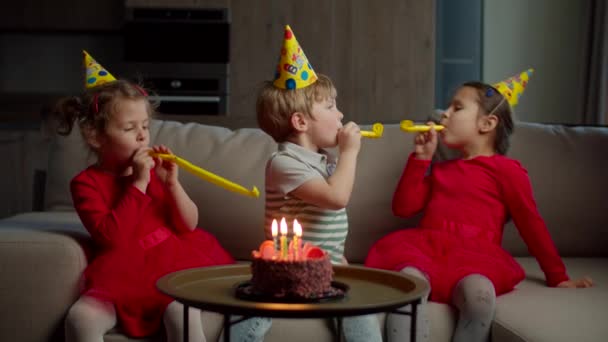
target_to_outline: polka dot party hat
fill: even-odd
[[[317,76],[304,53],[289,25],[285,25],[284,42],[281,50],[280,59],[277,68],[275,78],[273,83],[275,87],[288,90],[304,88],[312,84],[317,80]]]
[[[513,76],[503,81],[497,83],[492,85],[506,98],[512,109],[518,104],[519,99],[523,93],[526,87],[530,77],[535,70],[531,68],[527,70],[522,72],[518,75]]]
[[[83,50],[84,58],[84,65],[86,70],[85,83],[85,88],[92,88],[100,85],[106,83],[111,82],[116,80],[116,78],[90,56],[87,52]]]

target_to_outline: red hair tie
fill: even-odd
[[[92,103],[94,112],[92,113],[97,114],[99,110],[98,105],[98,93],[95,93],[93,96],[93,101]]]
[[[98,99],[98,93],[96,93],[93,95],[93,99],[92,103],[94,112],[93,113],[95,114],[99,112]],[[133,86],[145,97],[149,96],[148,95],[148,93],[141,87],[135,84]]]
[[[133,85],[143,96],[147,97],[148,95],[148,94],[143,88],[136,84]]]

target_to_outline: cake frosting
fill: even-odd
[[[274,250],[268,250],[272,245],[265,242],[260,247],[260,251],[254,251],[251,266],[252,277],[251,281],[252,291],[257,294],[278,298],[318,298],[332,292],[333,269],[328,254],[316,246],[309,244],[304,244],[300,258],[295,258],[291,253],[288,257],[282,258]]]

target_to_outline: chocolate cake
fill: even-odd
[[[259,257],[253,259],[251,267],[252,273],[252,277],[251,281],[252,289],[255,293],[266,295],[277,298],[315,298],[320,297],[332,291],[331,283],[333,276],[333,270],[328,255],[324,253],[322,257],[310,258],[295,261],[291,260],[280,260],[266,259]]]

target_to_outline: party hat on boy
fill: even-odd
[[[497,83],[492,85],[506,98],[511,108],[515,107],[518,103],[520,97],[523,93],[526,87],[530,77],[535,70],[531,68],[524,71],[517,75],[511,77],[503,81]]]
[[[275,87],[283,89],[298,89],[306,87],[312,84],[317,80],[317,76],[297,40],[289,25],[285,25],[284,40],[278,65],[277,66],[277,72],[273,83]]]
[[[106,83],[111,82],[117,79],[111,74],[94,59],[85,51],[83,49],[84,59],[84,65],[86,70],[85,83],[85,88],[92,88],[100,85]]]

